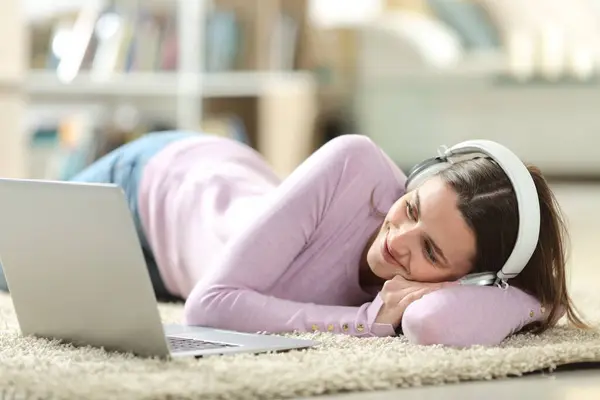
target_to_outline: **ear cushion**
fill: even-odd
[[[484,286],[490,286],[494,284],[497,277],[495,273],[491,272],[484,272],[480,273],[475,273],[469,274],[458,280],[459,284],[463,285]]]
[[[435,157],[426,160],[418,164],[410,170],[405,186],[407,192],[411,191],[417,188],[425,182],[429,178],[435,174],[447,168],[450,164],[444,159],[439,157]]]

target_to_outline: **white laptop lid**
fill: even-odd
[[[132,351],[141,355],[167,355],[168,351],[153,290],[132,218],[122,190],[115,186],[64,182],[0,179],[0,255],[22,334],[64,339],[70,342],[103,346],[108,349]]]

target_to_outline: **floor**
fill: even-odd
[[[350,400],[390,400],[394,399],[411,400],[483,400],[509,399],[578,400],[600,400],[600,370],[594,371],[568,372],[555,373],[551,375],[540,375],[485,382],[472,382],[442,386],[418,388],[403,389],[386,392],[361,393],[328,397],[329,399]]]
[[[550,374],[534,374],[523,377],[485,382],[472,382],[433,387],[402,389],[384,392],[362,393],[328,396],[323,396],[328,399],[351,400],[365,399],[382,400],[403,398],[401,400],[455,399],[459,400],[482,399],[492,400],[508,398],[512,399],[583,400],[600,400],[600,368],[558,372]],[[571,240],[571,255],[570,259],[571,281],[577,280],[578,285],[582,282],[597,287],[600,276],[599,259],[595,246],[600,245],[600,214],[599,210],[600,200],[600,184],[554,184],[554,191],[569,225]]]

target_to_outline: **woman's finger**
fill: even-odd
[[[425,295],[429,293],[434,291],[436,289],[425,287],[424,288],[420,288],[407,294],[399,301],[398,305],[402,308],[404,309],[413,302],[421,298]]]

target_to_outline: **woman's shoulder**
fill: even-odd
[[[331,165],[340,164],[347,168],[374,169],[389,168],[382,163],[382,151],[376,143],[370,138],[366,136],[357,134],[346,134],[332,139],[325,143],[317,152],[322,154],[319,158],[326,161],[326,163]]]
[[[326,143],[322,148],[335,160],[343,160],[344,164],[359,169],[365,175],[376,175],[374,178],[386,180],[391,180],[403,188],[407,177],[398,166],[385,152],[377,143],[367,136],[358,134],[346,134],[335,138]]]
[[[329,148],[343,154],[346,153],[351,153],[364,154],[364,152],[371,152],[374,150],[379,150],[379,148],[373,140],[367,136],[359,134],[345,134],[336,137],[330,140],[323,145],[323,148]]]

